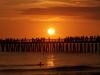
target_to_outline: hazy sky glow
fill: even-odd
[[[72,36],[89,35],[100,35],[100,0],[1,0],[0,3],[0,38],[4,38],[8,37],[19,38],[25,37],[29,38],[34,37],[49,37],[47,33],[48,28],[52,27],[55,28],[56,32],[54,36],[55,37],[61,37]]]

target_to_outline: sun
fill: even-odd
[[[50,35],[54,35],[55,33],[55,29],[53,28],[49,28],[48,31],[49,36]]]

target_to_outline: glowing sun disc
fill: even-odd
[[[54,35],[55,33],[55,29],[51,28],[48,29],[48,34],[50,35]]]

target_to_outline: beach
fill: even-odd
[[[62,75],[69,74],[67,75],[72,75],[76,74],[77,75],[85,74],[89,75],[97,73],[100,74],[100,62],[99,58],[100,60],[100,55],[92,54],[85,54],[63,53],[55,53],[51,54],[45,53],[0,53],[0,74],[3,75],[12,75],[10,74],[17,75],[39,75],[37,74],[44,75],[50,75],[54,74],[59,75],[59,74]],[[88,67],[96,67],[98,69],[92,69]],[[40,63],[40,62],[44,65],[39,65]],[[85,69],[83,71],[83,67],[84,68],[86,68],[86,71]],[[88,68],[90,69],[88,71],[87,69],[87,67]],[[82,71],[81,69],[82,68]]]

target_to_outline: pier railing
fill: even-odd
[[[34,52],[49,53],[58,53],[56,52],[61,53],[89,53],[100,54],[100,37],[98,36],[91,36],[89,37],[68,37],[61,39],[62,38],[54,39],[50,39],[40,38],[24,39],[0,39],[0,52]]]

